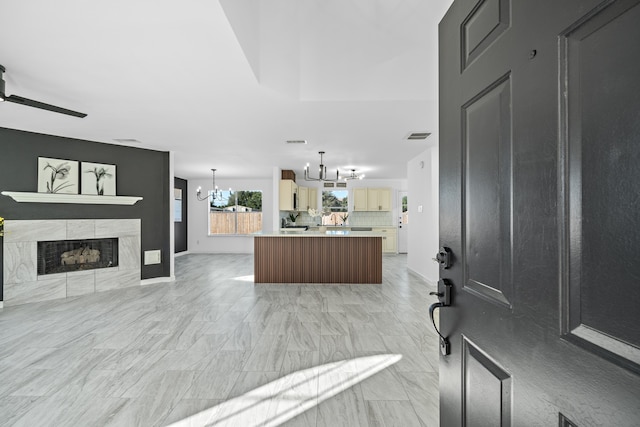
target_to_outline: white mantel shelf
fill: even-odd
[[[16,202],[27,203],[57,203],[80,204],[97,204],[120,205],[132,205],[144,198],[133,196],[118,196],[96,195],[67,194],[51,193],[16,192],[8,191],[2,191],[2,195],[13,198]]]

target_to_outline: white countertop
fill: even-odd
[[[283,231],[272,233],[256,234],[255,237],[382,237],[383,234],[375,231],[361,231],[339,230],[327,230],[326,232],[312,231]]]
[[[397,226],[393,225],[348,225],[344,226],[338,225],[326,225],[325,227],[328,229],[341,229],[360,228],[367,227],[365,228],[382,229],[386,229],[397,228]],[[317,225],[310,225],[309,228],[313,228],[315,229],[321,227]]]

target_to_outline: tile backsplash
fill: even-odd
[[[393,225],[393,220],[391,212],[351,212],[348,221],[349,225],[358,226],[389,226]]]
[[[394,226],[392,212],[349,212],[348,225],[355,226]],[[305,212],[301,212],[296,221],[296,225],[302,225],[313,226],[318,225],[320,218],[314,218],[310,216]],[[289,212],[280,211],[280,219],[288,219]]]

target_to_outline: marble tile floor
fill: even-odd
[[[427,307],[435,298],[427,294],[436,288],[406,270],[406,255],[384,255],[382,285],[255,285],[252,281],[253,255],[188,255],[176,258],[176,282],[102,292],[74,298],[4,308],[0,313],[0,426],[351,426],[438,426],[438,342],[429,321]]]

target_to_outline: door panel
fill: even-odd
[[[466,216],[464,226],[466,273],[465,288],[468,290],[499,304],[510,307],[508,297],[511,293],[511,175],[511,116],[510,75],[502,77],[463,106],[462,120],[465,182],[464,193]]]
[[[440,329],[450,342],[451,354],[440,358],[441,426],[486,425],[637,426],[640,419],[640,312],[637,308],[640,301],[640,183],[640,0],[550,0],[528,1],[455,0],[440,25],[440,165],[440,245],[451,249],[453,264],[439,275],[452,284],[452,306],[440,308]]]
[[[463,382],[464,386],[463,395],[463,418],[466,426],[477,426],[481,427],[490,426],[510,426],[511,396],[511,376],[485,353],[467,339],[463,337]]]
[[[640,330],[636,319],[627,314],[638,310],[640,267],[637,257],[640,246],[640,234],[628,232],[640,226],[637,209],[640,198],[640,139],[638,121],[640,98],[640,61],[629,61],[629,55],[638,54],[637,44],[640,39],[640,6],[629,7],[631,2],[619,2],[609,7],[599,9],[573,26],[561,39],[564,68],[563,91],[567,93],[562,125],[565,130],[567,157],[566,169],[568,178],[566,188],[568,206],[566,216],[568,238],[563,248],[566,276],[563,284],[568,321],[563,332],[589,348],[591,344],[610,357],[623,359],[640,373]],[[615,293],[624,298],[612,298],[612,288],[604,283],[615,283]]]
[[[559,427],[578,427],[573,423],[561,413],[559,415]]]
[[[477,2],[477,5],[471,11],[462,24],[462,42],[463,66],[464,68],[476,58],[509,27],[510,21],[510,0],[487,0]]]

